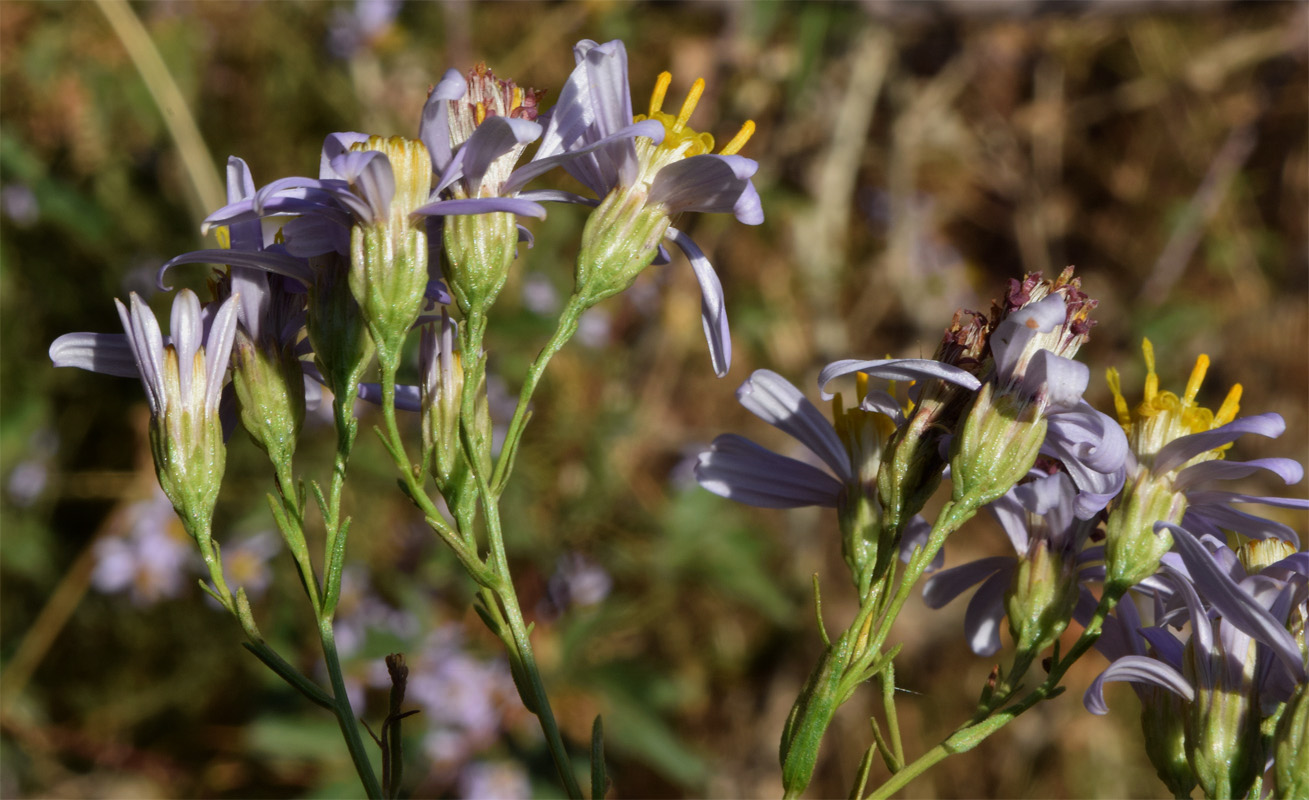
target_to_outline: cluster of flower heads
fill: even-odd
[[[348,415],[348,398],[381,399],[381,386],[364,380],[374,363],[393,377],[407,336],[422,325],[424,385],[397,388],[397,408],[426,411],[424,460],[437,475],[455,444],[454,404],[463,377],[452,319],[440,305],[453,304],[465,319],[483,318],[504,285],[520,243],[533,241],[518,217],[544,218],[546,201],[595,206],[583,233],[572,298],[585,309],[628,287],[644,267],[667,256],[662,242],[675,243],[688,257],[702,288],[704,325],[714,368],[723,375],[730,364],[730,342],[721,286],[705,254],[671,223],[683,212],[727,212],[749,225],[762,222],[761,202],[750,180],[758,164],[737,154],[753,132],[752,122],[716,154],[711,136],[688,127],[704,83],[698,80],[677,116],[662,111],[670,75],[660,75],[646,116],[633,116],[623,43],[582,41],[574,49],[576,66],[549,112],[543,113],[543,92],[519,87],[481,65],[465,74],[451,70],[431,89],[414,139],[334,132],[325,139],[317,177],[287,177],[258,188],[243,160],[232,157],[227,168],[228,203],[204,221],[222,246],[174,257],[158,271],[161,288],[170,270],[185,263],[226,265],[210,283],[215,298],[206,305],[189,289],[176,294],[168,337],[145,302],[135,295],[119,307],[125,335],[75,333],[59,337],[49,349],[54,364],[142,379],[152,410],[151,439],[159,481],[210,564],[220,560],[207,531],[224,469],[224,441],[239,421],[275,464],[289,464],[307,409],[315,407],[325,386]],[[529,182],[560,167],[594,194],[526,189]]]
[[[1143,344],[1148,369],[1143,402],[1129,408],[1116,370],[1109,373],[1117,420],[1095,410],[1082,399],[1090,372],[1071,358],[1090,331],[1090,301],[1067,270],[1057,280],[1017,280],[989,316],[959,312],[933,360],[839,361],[822,369],[820,391],[838,376],[858,372],[859,405],[849,409],[835,397],[832,424],[792,385],[771,371],[757,370],[737,392],[743,406],[796,439],[828,470],[765,449],[737,435],[722,435],[700,456],[696,478],[709,491],[752,505],[769,507],[828,506],[838,508],[846,559],[862,592],[895,552],[905,561],[927,541],[928,523],[916,513],[946,475],[955,500],[989,508],[1016,551],[935,572],[923,586],[927,605],[939,608],[978,584],[964,616],[967,641],[978,655],[997,653],[1005,621],[1018,653],[1030,659],[1053,644],[1073,618],[1088,623],[1098,603],[1092,585],[1117,598],[1133,590],[1149,597],[1157,609],[1154,627],[1143,627],[1129,596],[1108,621],[1099,648],[1114,661],[1085,695],[1088,709],[1103,714],[1102,685],[1109,681],[1132,681],[1142,698],[1151,759],[1170,788],[1185,795],[1198,783],[1208,796],[1242,796],[1267,768],[1273,768],[1278,792],[1291,797],[1309,792],[1309,702],[1306,685],[1305,621],[1309,596],[1309,558],[1291,527],[1235,507],[1250,504],[1309,509],[1305,499],[1254,496],[1209,488],[1210,483],[1269,471],[1290,486],[1302,480],[1302,465],[1284,457],[1232,462],[1225,453],[1244,434],[1278,437],[1286,425],[1276,413],[1237,418],[1241,389],[1236,386],[1216,413],[1195,403],[1209,360],[1202,355],[1182,396],[1159,389],[1151,343]],[[895,383],[913,380],[907,402],[897,399]],[[1229,533],[1246,542],[1235,553],[1225,545]],[[1191,631],[1185,645],[1176,633],[1185,626]]]

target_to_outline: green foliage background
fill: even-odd
[[[615,589],[600,607],[538,618],[535,640],[562,725],[581,756],[594,714],[604,713],[616,797],[769,796],[780,792],[776,739],[818,649],[810,577],[820,575],[829,625],[840,627],[853,608],[830,513],[747,510],[688,485],[686,456],[727,430],[783,448],[782,438],[736,406],[732,390],[754,369],[767,366],[810,389],[821,365],[838,357],[929,356],[956,306],[984,309],[1010,277],[1077,264],[1101,322],[1082,357],[1093,366],[1092,400],[1108,411],[1103,369],[1116,364],[1139,393],[1141,336],[1154,340],[1164,386],[1180,390],[1198,353],[1214,358],[1201,399],[1212,406],[1238,381],[1249,412],[1277,410],[1289,424],[1280,441],[1241,443],[1241,456],[1309,456],[1309,344],[1307,7],[1303,4],[780,3],[405,3],[395,23],[349,60],[334,59],[326,45],[332,18],[353,5],[321,2],[161,2],[133,5],[197,121],[216,171],[229,153],[247,159],[258,183],[316,171],[323,136],[339,129],[414,136],[425,92],[445,69],[485,61],[500,75],[546,91],[547,107],[571,68],[576,39],[626,40],[637,111],[660,70],[672,70],[671,106],[698,75],[709,85],[692,124],[726,141],[746,118],[759,126],[744,154],[756,159],[767,222],[753,229],[716,216],[684,220],[721,273],[733,325],[734,363],[727,379],[715,380],[703,345],[695,280],[680,255],[607,305],[611,335],[601,346],[569,345],[547,376],[505,506],[509,545],[525,610],[539,609],[558,556],[579,551],[609,570]],[[0,793],[7,797],[350,796],[358,790],[331,718],[301,702],[239,647],[240,633],[191,586],[183,598],[147,608],[87,590],[93,541],[118,534],[116,511],[150,491],[144,396],[136,382],[50,368],[45,348],[61,332],[118,330],[111,298],[150,292],[155,268],[170,256],[202,246],[191,182],[155,100],[96,3],[0,2],[0,185],[29,189],[39,213],[0,207],[0,477],[33,462],[49,469],[44,490],[27,506],[5,491],[0,546]],[[1078,695],[1104,662],[1092,655],[1066,694],[911,786],[910,796],[1165,796],[1143,757],[1130,689],[1111,696],[1114,717],[1091,718]],[[353,467],[351,559],[366,565],[380,594],[429,623],[462,623],[475,650],[495,654],[468,607],[469,585],[395,490],[384,451],[364,435]],[[991,665],[966,650],[958,604],[938,613],[913,607],[902,620],[902,720],[911,754],[928,747],[968,712]],[[582,212],[554,206],[506,292],[491,329],[492,368],[512,390],[551,326],[520,301],[526,269],[568,292]],[[232,442],[219,531],[267,528],[268,467],[241,434]],[[872,697],[859,696],[834,724],[810,795],[844,796],[867,741]],[[261,626],[307,666],[317,653],[286,553],[275,590],[260,605]],[[493,752],[526,761],[540,797],[556,794],[544,749],[529,724],[513,727]],[[946,546],[951,564],[1007,545],[982,523]],[[326,428],[307,428],[300,461],[325,471],[330,444]],[[410,775],[420,797],[453,791],[422,764],[416,745]],[[363,654],[372,659],[415,642],[371,639]],[[201,286],[200,270],[178,270],[179,285]]]

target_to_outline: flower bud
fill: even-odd
[[[242,331],[238,330],[232,356],[233,382],[239,403],[241,423],[254,441],[269,457],[274,464],[284,465],[289,463],[294,453],[305,412],[304,378],[292,343],[279,347],[261,348]]]
[[[1172,692],[1152,685],[1137,684],[1137,690],[1142,696],[1141,724],[1144,737],[1146,754],[1160,779],[1175,797],[1189,797],[1196,783],[1193,771],[1188,760],[1185,733],[1186,721],[1186,701]]]
[[[965,500],[980,507],[1002,496],[1028,473],[1035,462],[1047,430],[1047,420],[1038,413],[1038,406],[1014,395],[997,392],[995,383],[987,383],[982,387],[955,440],[951,462],[955,501]]]
[[[666,210],[659,204],[647,205],[646,189],[640,186],[632,188],[621,187],[612,191],[592,213],[585,224],[575,272],[576,292],[589,307],[625,290],[657,255],[659,244],[670,223]]]
[[[1017,650],[1021,653],[1036,654],[1051,646],[1063,632],[1071,618],[1079,596],[1079,587],[1075,572],[1076,562],[1050,549],[1050,542],[1044,537],[1035,538],[1028,553],[1020,558],[1005,599],[1009,625]]]
[[[504,211],[479,214],[447,216],[444,223],[443,241],[446,258],[445,275],[452,295],[465,317],[476,314],[485,314],[494,303],[505,283],[517,251],[518,231],[515,215]]]
[[[308,287],[308,308],[306,326],[317,366],[327,386],[336,397],[344,400],[355,396],[360,381],[375,351],[373,339],[369,335],[362,311],[347,282],[347,266],[335,252],[310,259],[315,282]]]
[[[1139,470],[1133,481],[1125,486],[1121,498],[1111,511],[1106,524],[1104,552],[1106,570],[1105,585],[1125,590],[1158,572],[1161,558],[1172,548],[1172,536],[1164,527],[1155,528],[1158,521],[1180,524],[1186,505],[1185,495],[1172,490],[1169,479],[1152,476],[1148,471]]]
[[[375,136],[353,146],[354,151],[379,151],[389,160],[393,192],[390,197],[382,190],[369,192],[373,219],[369,222],[357,222],[351,230],[350,288],[362,311],[382,363],[392,369],[397,364],[404,340],[420,313],[428,280],[428,249],[425,218],[414,218],[411,213],[426,203],[431,189],[432,167],[426,147],[420,142],[397,137],[386,139]],[[360,173],[372,180],[383,181],[384,170]]]

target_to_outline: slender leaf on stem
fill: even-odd
[[[591,800],[602,800],[607,792],[608,782],[604,760],[603,725],[601,716],[597,715],[593,724],[591,746]]]

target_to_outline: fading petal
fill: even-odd
[[[1156,474],[1167,472],[1185,463],[1200,454],[1223,446],[1232,442],[1247,433],[1273,438],[1280,436],[1285,430],[1285,422],[1280,415],[1271,412],[1235,420],[1214,430],[1181,437],[1162,447],[1156,455],[1152,471]]]
[[[503,212],[543,219],[547,216],[546,209],[538,203],[516,197],[489,197],[446,200],[439,200],[420,207],[412,212],[414,216],[446,216],[469,215]]]
[[[131,293],[129,300],[131,307],[130,313],[120,300],[115,300],[119,315],[135,358],[139,374],[145,387],[149,404],[153,414],[161,413],[166,406],[163,384],[163,338],[156,319],[149,306],[142,301],[136,293]]]
[[[1124,681],[1160,687],[1176,694],[1188,701],[1194,700],[1194,690],[1179,671],[1164,663],[1144,656],[1124,656],[1114,662],[1094,680],[1084,695],[1084,705],[1092,714],[1103,715],[1109,712],[1103,696],[1104,683]]]
[[[205,348],[206,386],[205,407],[209,413],[217,413],[219,406],[225,374],[234,342],[238,313],[239,295],[234,295],[226,300],[219,309],[210,328]]]
[[[1015,562],[1014,557],[1004,556],[994,556],[980,559],[937,573],[926,581],[923,591],[924,602],[930,608],[936,609],[944,606],[971,587],[988,579],[1000,571],[1011,569]]]
[[[821,470],[797,460],[774,453],[743,437],[726,434],[715,439],[711,449],[700,454],[695,469],[696,477],[701,486],[714,493],[746,504],[760,507],[789,508],[813,505],[831,507],[835,506],[843,488],[840,482]]]
[[[664,203],[671,217],[682,212],[737,213],[740,221],[754,226],[763,222],[763,214],[758,195],[750,181],[758,168],[757,162],[741,156],[699,155],[672,163],[659,170],[650,186],[649,203]],[[743,195],[750,201],[742,206]]]
[[[665,236],[673,241],[684,252],[691,264],[702,292],[702,321],[715,373],[719,377],[724,377],[731,365],[731,342],[727,316],[725,309],[722,286],[709,260],[687,234],[669,226]]]
[[[120,334],[79,333],[63,334],[53,342],[49,349],[49,356],[55,367],[74,367],[94,372],[122,377],[140,378],[136,358],[126,335]]]
[[[842,482],[850,482],[853,474],[848,455],[834,428],[814,405],[790,383],[777,373],[767,370],[757,370],[737,390],[737,398],[742,405],[761,419],[787,433],[808,448],[832,468]]]
[[[990,341],[997,374],[1001,381],[1011,380],[1030,340],[1038,333],[1047,333],[1065,321],[1067,314],[1065,301],[1059,294],[1052,294],[1011,314],[997,326],[991,336]]]
[[[176,295],[172,306],[170,322],[170,334],[177,353],[180,400],[183,408],[191,409],[195,407],[195,402],[192,396],[193,389],[195,358],[203,342],[203,325],[202,310],[197,296],[188,289],[184,289]]]
[[[402,411],[415,412],[422,411],[420,386],[412,385],[398,384],[395,388],[395,408]],[[382,402],[382,392],[380,383],[360,383],[357,390],[357,397],[371,404],[380,406]]]
[[[965,633],[968,639],[970,648],[975,653],[982,656],[989,656],[999,651],[1001,646],[1000,635],[1000,624],[1005,616],[1004,596],[1012,579],[1012,571],[1016,562],[1010,558],[1007,568],[998,571],[981,585],[970,601],[965,614]]]
[[[1203,590],[1205,598],[1222,615],[1223,619],[1271,648],[1301,682],[1306,679],[1306,672],[1299,646],[1284,625],[1237,585],[1226,572],[1220,569],[1212,556],[1188,530],[1162,521],[1156,527],[1162,526],[1172,532],[1175,545],[1199,588]],[[1203,632],[1204,625],[1196,625],[1196,629]]]
[[[176,266],[183,264],[210,264],[245,267],[287,276],[307,285],[312,283],[312,271],[306,263],[293,255],[275,250],[241,251],[230,249],[207,249],[185,253],[171,259],[161,266],[157,274],[157,283],[161,289],[170,289],[164,282],[166,272]]]
[[[981,384],[977,378],[964,370],[930,359],[895,359],[865,360],[847,359],[833,362],[824,367],[820,373],[818,380],[821,395],[824,400],[830,400],[834,395],[826,390],[827,385],[839,376],[865,371],[869,376],[887,380],[908,381],[920,381],[938,379],[972,390],[978,389]]]
[[[541,126],[530,120],[498,116],[493,116],[485,119],[474,131],[462,147],[464,151],[462,175],[468,186],[468,194],[474,197],[479,196],[481,183],[487,170],[497,159],[538,138],[541,133]],[[448,187],[453,179],[444,176],[434,191],[439,192]]]
[[[419,128],[419,138],[427,148],[435,173],[443,174],[452,156],[452,149],[448,123],[449,101],[461,98],[467,91],[467,83],[465,77],[457,70],[449,69],[429,95],[424,106]]]
[[[1295,460],[1284,458],[1268,458],[1241,462],[1234,462],[1223,460],[1205,461],[1185,468],[1179,472],[1173,482],[1174,489],[1180,491],[1208,481],[1240,479],[1264,470],[1272,472],[1280,477],[1288,486],[1297,483],[1303,478],[1303,467]]]
[[[595,152],[605,149],[610,149],[623,141],[629,141],[638,136],[649,138],[657,144],[662,141],[665,132],[662,124],[656,120],[644,120],[625,127],[592,143],[570,146],[563,152],[550,155],[544,144],[538,150],[533,159],[513,172],[502,191],[506,194],[511,194],[534,178],[559,166],[571,164],[566,170],[601,198],[607,195],[616,184],[607,182],[610,178],[603,174],[596,161]],[[584,201],[593,204],[598,201]]]

